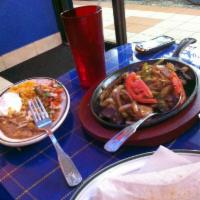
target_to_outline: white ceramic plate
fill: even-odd
[[[102,180],[112,176],[112,177],[116,177],[119,175],[131,173],[131,172],[139,170],[144,165],[146,161],[153,153],[153,152],[149,153],[142,154],[125,159],[124,159],[109,166],[101,170],[97,173],[88,178],[86,181],[85,180],[81,186],[80,186],[72,197],[71,200],[82,200],[89,196],[91,196],[92,192],[92,186],[97,185],[102,183]],[[194,162],[200,161],[200,151],[184,150],[178,150],[174,152],[176,152],[188,159]]]
[[[36,82],[44,84],[54,80],[62,87],[63,87],[64,91],[62,95],[62,98],[63,100],[61,104],[61,111],[60,111],[58,119],[54,122],[51,128],[51,129],[53,132],[58,129],[65,119],[69,111],[70,103],[70,99],[69,94],[67,90],[63,84],[56,80],[51,78],[45,77],[36,77],[32,78],[26,79],[15,84],[13,85],[15,86],[24,82],[29,81],[36,81]],[[29,145],[40,141],[46,137],[47,137],[47,133],[43,133],[39,135],[25,139],[14,139],[7,137],[0,129],[0,143],[7,146],[16,147],[20,147]],[[12,86],[11,86],[7,88],[0,94],[0,96],[4,93],[8,91]]]

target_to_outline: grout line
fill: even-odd
[[[17,186],[21,189],[22,189],[23,192],[25,189],[25,187],[18,182],[13,176],[9,175],[10,179],[15,183],[16,183]],[[27,194],[30,198],[31,196],[31,199],[36,200],[36,199],[31,193],[27,192]],[[2,168],[5,173],[7,174],[7,171],[6,170]],[[0,181],[2,184],[3,182]]]
[[[38,153],[34,155],[25,161],[9,172],[7,172],[7,174],[0,179],[0,182],[5,180],[7,178],[12,174],[22,167],[23,166],[35,158],[39,155],[41,154],[49,148],[52,147],[52,143],[46,146],[46,147],[39,151],[38,152]],[[68,133],[66,134],[69,134],[76,130],[77,128],[76,126],[76,128],[72,130]],[[62,137],[57,140],[59,141]],[[66,135],[65,133],[64,135]]]
[[[35,182],[29,187],[23,191],[20,195],[17,196],[16,200],[18,200],[22,198],[22,196],[23,196],[27,193],[32,189],[37,186],[44,181],[51,175],[56,171],[61,168],[60,167],[59,165],[56,167],[48,173],[41,178],[39,179]],[[69,158],[72,158],[88,147],[90,144],[90,143],[84,146],[80,149],[78,149],[80,150],[76,152]],[[57,161],[53,159],[49,156],[47,154],[43,153],[46,157],[52,160],[58,164],[58,162]]]
[[[24,190],[21,194],[16,197],[16,200],[18,200],[22,199],[22,198],[27,192],[28,194],[30,190],[38,185],[42,182],[57,170],[59,169],[59,166],[56,167],[51,171],[44,176],[40,179],[37,181],[32,185],[28,188]]]
[[[59,199],[61,200],[65,200],[68,196],[69,198],[69,194],[70,195],[76,190],[74,189],[72,190],[64,195],[64,196]]]

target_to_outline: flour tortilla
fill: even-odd
[[[137,171],[135,166],[131,167],[132,163],[126,165],[127,169],[125,171],[122,166],[122,171],[117,173],[112,173],[111,168],[109,173],[108,173],[92,184],[90,188],[83,193],[84,200],[200,200],[200,161],[198,156],[198,159],[194,159],[191,157],[178,154],[168,149],[163,146],[160,146],[153,155],[152,155],[147,158],[142,166],[141,165]]]
[[[93,200],[129,200],[200,200],[200,162],[197,163],[193,163],[167,169],[161,171],[157,171],[137,174],[121,175],[117,177],[111,177],[101,182],[101,184],[93,190],[93,195],[88,199]]]

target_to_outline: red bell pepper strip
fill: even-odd
[[[174,92],[177,98],[179,98],[180,94],[182,97],[180,104],[181,102],[181,104],[185,102],[186,98],[186,96],[184,88],[182,82],[175,72],[171,72],[170,79],[171,79],[174,90]]]
[[[131,98],[137,102],[145,104],[153,104],[157,103],[157,101],[153,96],[151,91],[144,81],[137,76],[135,72],[131,72],[126,79],[125,84],[126,89],[128,93],[131,97]]]

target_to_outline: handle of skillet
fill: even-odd
[[[179,55],[182,51],[183,50],[188,46],[191,44],[195,43],[197,40],[194,38],[185,38],[182,40],[181,41],[178,45],[178,46],[174,52],[172,56],[173,57],[179,57]]]

